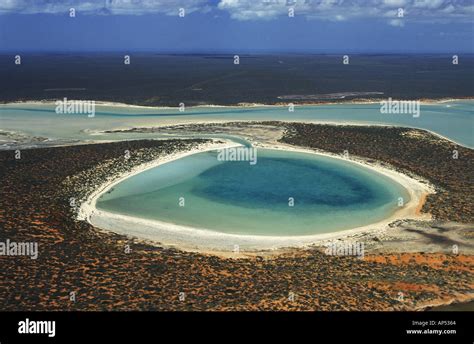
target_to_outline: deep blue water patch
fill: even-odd
[[[257,165],[251,165],[247,162],[227,162],[208,169],[199,176],[200,182],[191,190],[195,195],[215,201],[250,208],[275,208],[288,211],[303,210],[314,205],[319,206],[323,205],[335,207],[362,207],[368,204],[382,202],[390,196],[384,192],[376,192],[373,185],[362,180],[357,176],[348,175],[346,170],[339,170],[337,166],[319,163],[310,160],[297,159],[269,158],[265,157],[258,159]],[[292,209],[287,205],[290,197],[294,198],[297,207]]]

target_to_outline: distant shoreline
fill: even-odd
[[[211,104],[194,105],[186,106],[186,108],[244,108],[267,107],[286,107],[292,104],[296,107],[303,106],[343,105],[352,104],[358,105],[371,104],[378,104],[382,101],[388,98],[372,99],[342,99],[337,101],[331,100],[332,101],[295,102],[287,101],[289,102],[263,103],[241,103],[229,105]],[[153,106],[130,104],[121,102],[101,101],[95,101],[96,106],[104,106],[129,108],[165,110],[168,109],[178,109],[180,106]],[[422,105],[429,105],[460,101],[474,101],[474,96],[471,97],[453,98],[431,98],[409,99],[402,99],[394,98],[392,99],[411,101],[420,101]],[[19,105],[55,105],[56,100],[28,100],[24,101],[0,102],[0,106]],[[79,100],[73,98],[67,100]]]
[[[176,115],[170,115],[170,120],[161,120],[151,127],[157,127],[173,125],[197,124],[233,122],[235,119],[226,117],[211,119],[201,119],[189,116],[184,113],[178,113],[178,108],[174,107],[151,107],[121,103],[107,102],[97,102],[96,104],[100,111],[109,111],[113,113],[114,109],[119,110],[126,111],[126,109],[145,109],[149,111],[162,111],[166,110],[173,111],[177,111]],[[473,148],[470,142],[460,142],[458,139],[449,137],[432,130],[423,127],[406,124],[375,122],[360,120],[345,120],[343,121],[327,119],[305,119],[301,120],[297,119],[279,119],[280,122],[301,122],[319,124],[342,125],[377,126],[392,127],[404,127],[424,130],[449,141],[459,146],[472,149]],[[37,135],[38,137],[33,140],[31,147],[59,146],[76,144],[80,143],[109,142],[115,141],[114,139],[106,140],[96,140],[91,131],[91,136],[86,139],[78,139],[73,142],[69,140],[57,140],[52,136],[45,136]],[[283,105],[245,104],[237,106],[204,105],[192,107],[191,106],[186,109],[207,109],[212,113],[211,109],[218,109],[214,112],[219,113],[219,109],[240,109],[241,111],[259,109],[268,111],[272,109],[277,109],[282,110]],[[324,111],[325,109],[317,109],[318,106],[327,106],[327,107],[340,105],[342,106],[352,104],[356,105],[373,104],[378,104],[378,102],[371,101],[361,102],[345,102],[318,104],[295,105],[295,111],[302,110],[307,110]],[[465,99],[463,98],[446,98],[442,100],[426,99],[421,101],[426,106],[445,106],[443,104],[459,101],[470,102],[466,105],[469,106],[474,102],[474,98]],[[0,104],[0,110],[5,106],[33,106],[55,106],[54,101],[40,101],[32,102],[28,101],[26,102],[16,102],[4,104]],[[0,134],[9,137],[10,140],[16,140],[16,136],[29,137],[20,130],[12,130],[0,130]],[[125,130],[130,130],[130,126],[116,126],[110,129],[110,131],[119,132]],[[25,143],[13,144],[12,147],[29,148],[30,141]],[[238,119],[238,121],[244,122],[263,121],[259,119]],[[126,114],[132,118],[136,115],[139,116],[142,114],[130,111]],[[11,149],[10,146],[0,145],[0,150]],[[150,114],[160,117],[162,113],[155,113],[150,112]],[[132,124],[134,128],[140,129],[141,126]],[[103,130],[99,130],[98,133],[103,133]],[[447,104],[446,107],[452,106]],[[27,111],[29,109],[21,109]],[[108,109],[105,107],[112,107]]]

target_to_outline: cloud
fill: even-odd
[[[68,13],[72,7],[78,12],[86,15],[107,14],[112,15],[116,14],[133,15],[139,15],[155,13],[160,13],[170,15],[178,15],[179,9],[184,8],[187,14],[197,11],[207,11],[209,7],[209,0],[0,0],[0,13],[13,13],[34,14],[38,13],[59,14]]]
[[[391,7],[402,7],[406,5],[407,3],[407,1],[405,0],[384,0],[383,3],[385,5]]]
[[[302,16],[308,19],[335,21],[345,21],[361,19],[381,20],[390,25],[399,27],[410,22],[471,22],[474,15],[474,5],[472,0],[0,0],[0,13],[20,13],[29,14],[40,13],[61,14],[68,13],[70,8],[75,8],[77,13],[85,15],[138,15],[156,13],[168,15],[178,15],[179,8],[184,8],[187,14],[194,12],[206,13],[213,10],[213,16],[220,13],[227,13],[232,19],[242,21],[272,20],[287,17],[289,8],[293,8],[296,16]],[[399,8],[403,9],[403,21],[399,14]]]
[[[398,26],[403,26],[405,22],[429,21],[436,22],[459,21],[470,22],[474,13],[474,6],[472,0],[260,0],[220,0],[218,8],[228,12],[232,18],[239,20],[249,20],[272,19],[287,16],[289,6],[294,8],[295,14],[314,19],[335,21],[357,19],[378,19],[385,20],[389,25]],[[403,10],[403,22],[399,17],[399,9]]]
[[[419,8],[424,8],[435,9],[440,7],[445,1],[443,0],[415,0],[413,6]]]

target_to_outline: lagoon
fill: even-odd
[[[474,147],[474,100],[469,100],[422,104],[419,118],[408,114],[381,114],[379,104],[340,104],[309,106],[296,106],[294,112],[289,112],[287,107],[270,106],[252,107],[203,107],[187,108],[185,112],[181,112],[176,108],[147,108],[120,106],[97,106],[95,115],[92,119],[85,115],[55,114],[53,104],[24,103],[0,105],[0,130],[13,131],[60,141],[81,140],[115,140],[166,137],[156,133],[149,134],[141,133],[103,133],[104,130],[155,126],[210,121],[247,121],[251,120],[266,121],[273,120],[377,125],[382,124],[419,128],[429,130],[468,147]]]
[[[129,216],[229,234],[271,236],[301,236],[334,232],[366,225],[383,220],[399,209],[398,201],[401,196],[405,203],[410,199],[407,191],[398,183],[386,176],[348,161],[314,154],[265,149],[258,149],[258,163],[253,165],[246,161],[218,161],[216,151],[194,154],[147,170],[122,181],[98,199],[96,206],[100,210]]]

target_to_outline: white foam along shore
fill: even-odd
[[[296,247],[304,247],[315,244],[322,244],[337,239],[346,239],[350,241],[353,236],[367,232],[385,231],[392,222],[401,219],[430,219],[430,214],[419,214],[418,209],[426,194],[434,192],[434,187],[424,181],[415,179],[379,164],[371,164],[359,159],[351,159],[352,163],[358,164],[390,178],[405,187],[411,199],[402,207],[390,216],[381,221],[369,225],[341,231],[314,235],[298,236],[275,236],[243,235],[222,233],[201,228],[194,228],[155,220],[151,220],[103,211],[96,208],[96,202],[100,196],[125,179],[151,168],[197,153],[224,148],[241,146],[233,142],[229,141],[222,144],[208,144],[186,152],[176,153],[142,165],[138,166],[130,172],[113,178],[94,191],[80,207],[78,218],[87,221],[96,227],[143,240],[153,244],[164,246],[173,246],[183,250],[203,252],[232,252],[238,247],[239,251],[251,252]],[[279,144],[266,144],[256,143],[257,147],[323,155],[338,159],[348,160],[332,154],[301,148]]]

